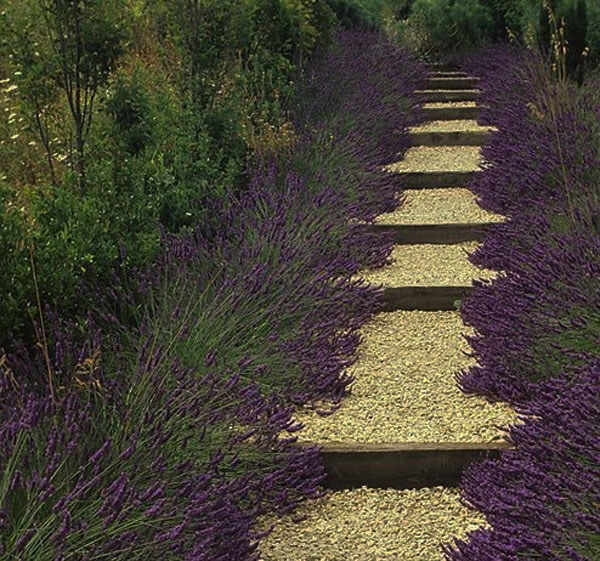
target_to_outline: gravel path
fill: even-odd
[[[481,244],[477,241],[448,245],[426,244],[394,246],[391,256],[393,263],[377,270],[367,270],[357,273],[356,277],[362,277],[374,284],[382,284],[387,287],[415,285],[424,286],[443,286],[471,285],[472,278],[491,278],[497,275],[494,271],[480,268],[470,263],[467,259],[467,254],[472,252]]]
[[[379,314],[361,330],[363,340],[358,349],[358,361],[346,371],[356,378],[351,386],[352,393],[344,398],[340,408],[330,416],[322,417],[307,408],[299,409],[293,417],[307,425],[297,433],[299,440],[355,442],[489,442],[503,439],[502,434],[494,425],[505,426],[517,420],[516,413],[505,403],[490,404],[481,396],[467,396],[460,391],[454,380],[454,373],[474,363],[473,359],[461,353],[470,349],[461,334],[473,332],[463,325],[458,311],[397,311]]]
[[[405,190],[406,199],[404,205],[394,212],[380,215],[374,222],[378,224],[427,224],[493,222],[502,222],[505,218],[501,215],[491,213],[481,208],[476,202],[476,196],[469,190],[465,188],[442,188],[438,189],[423,189]]]
[[[300,441],[327,442],[491,442],[505,439],[500,428],[519,421],[516,412],[506,403],[489,404],[483,397],[462,394],[453,376],[460,370],[474,364],[475,360],[465,355],[470,349],[462,334],[474,331],[463,325],[458,311],[397,311],[378,314],[361,330],[362,340],[358,350],[358,360],[345,372],[355,377],[350,392],[334,414],[323,418],[308,408],[298,408],[293,417],[306,425],[297,435]],[[274,531],[259,544],[260,561],[442,561],[440,545],[486,524],[484,516],[461,505],[458,490],[440,487],[405,490],[363,488],[330,492],[323,498],[301,504],[293,514],[282,517],[267,515],[257,521],[257,530],[264,530],[274,523]],[[496,273],[470,265],[464,253],[476,249],[478,241],[452,245],[404,245],[393,248],[391,266],[360,273],[369,281],[386,286],[471,284],[472,278],[490,278]],[[504,221],[504,217],[486,212],[476,204],[474,195],[467,188],[405,190],[406,202],[399,210],[378,217],[377,224],[431,224]],[[403,160],[384,168],[392,172],[463,171],[479,170],[482,162],[479,146],[428,147],[418,146],[408,149]],[[494,129],[479,126],[475,120],[430,121],[411,130],[416,131],[457,131]],[[423,107],[475,107],[475,102],[432,102]],[[303,516],[308,517],[298,524],[292,520]]]
[[[259,547],[260,561],[436,561],[444,559],[439,543],[452,541],[452,537],[463,538],[467,532],[486,525],[484,516],[461,505],[458,490],[440,487],[402,490],[388,489],[370,489],[363,487],[358,489],[330,492],[322,498],[300,506],[293,516],[308,515],[307,519],[299,523],[293,523],[291,515],[282,517],[270,535],[263,539]],[[277,518],[263,517],[259,522],[257,529],[267,529]]]
[[[490,126],[482,126],[478,124],[476,120],[441,120],[437,121],[430,121],[420,125],[409,128],[410,132],[444,132],[448,131],[452,132],[459,131],[482,131],[495,130],[495,128]]]
[[[408,149],[403,160],[385,167],[388,171],[399,172],[447,171],[475,171],[479,169],[479,165],[482,161],[479,146],[417,146]]]

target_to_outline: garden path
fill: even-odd
[[[322,444],[331,489],[324,498],[302,504],[294,514],[280,519],[271,535],[260,542],[260,561],[435,561],[443,559],[440,545],[484,524],[482,516],[461,506],[456,485],[465,466],[490,449],[507,447],[499,427],[516,422],[516,414],[507,404],[490,404],[482,398],[463,395],[455,382],[453,374],[474,362],[462,352],[469,349],[461,334],[467,331],[454,304],[469,291],[472,278],[490,278],[494,272],[478,269],[468,262],[465,254],[475,248],[485,231],[504,219],[481,210],[467,185],[480,166],[480,148],[492,131],[477,124],[477,79],[443,67],[432,69],[426,90],[418,92],[428,122],[410,130],[411,146],[403,160],[388,167],[404,176],[406,203],[397,211],[379,217],[370,229],[393,230],[396,241],[391,265],[379,270],[361,272],[360,276],[385,287],[386,309],[363,328],[358,360],[347,372],[355,377],[350,394],[335,413],[324,418],[305,408],[294,416],[306,425],[298,440]],[[267,517],[260,522],[262,528],[274,521]],[[296,524],[291,519],[304,515],[307,519]]]

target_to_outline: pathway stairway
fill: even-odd
[[[297,524],[289,516],[279,520],[272,534],[260,543],[261,561],[435,561],[443,558],[439,544],[485,523],[483,518],[459,504],[457,485],[466,466],[486,455],[495,455],[508,447],[496,425],[503,426],[516,420],[515,412],[503,404],[489,404],[480,398],[464,396],[456,386],[452,373],[471,363],[460,351],[468,349],[460,334],[466,330],[455,307],[470,290],[472,277],[490,277],[493,272],[478,270],[467,262],[465,255],[502,217],[480,210],[466,186],[479,168],[479,148],[491,134],[491,128],[477,125],[477,79],[444,67],[431,68],[426,90],[417,92],[429,122],[410,130],[411,147],[403,161],[389,167],[401,174],[407,201],[398,211],[379,217],[374,225],[364,226],[373,231],[394,231],[394,264],[381,270],[361,272],[361,276],[385,286],[386,307],[364,330],[357,363],[350,369],[355,378],[351,392],[334,415],[322,418],[309,411],[300,411],[295,417],[307,425],[299,434],[300,444],[320,444],[328,476],[325,485],[332,490],[324,498],[303,504],[293,516],[306,515],[307,519]],[[264,525],[274,521],[265,517]]]

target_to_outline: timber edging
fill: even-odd
[[[366,231],[372,233],[393,233],[395,244],[400,245],[425,244],[452,244],[470,241],[481,241],[498,223],[453,223],[431,224],[381,224],[363,225]]]
[[[304,441],[296,445],[305,446],[318,446],[327,475],[323,485],[329,489],[344,489],[364,486],[383,488],[414,488],[440,486],[458,487],[464,471],[471,464],[487,458],[498,458],[503,451],[513,449],[512,445],[504,441],[488,443],[449,442],[435,443],[406,442],[392,443],[350,443],[330,442],[320,443]]]
[[[472,292],[473,286],[411,286],[389,287],[384,287],[384,304],[381,311],[386,312],[401,310],[444,311],[457,310],[462,300]]]

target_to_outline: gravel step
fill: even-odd
[[[476,194],[463,187],[454,187],[450,188],[428,189],[407,189],[397,198],[404,199],[403,204],[395,211],[379,215],[374,222],[379,225],[426,224],[437,224],[441,225],[460,222],[479,223],[503,222],[506,218],[501,215],[489,212],[481,208],[476,201]]]
[[[443,131],[439,132],[419,131],[413,131],[409,133],[409,141],[412,146],[483,146],[489,139],[492,133],[488,130],[474,130],[470,131]]]
[[[438,70],[433,70],[428,73],[431,78],[451,78],[466,77],[470,76],[465,72],[457,70],[442,71]]]
[[[487,233],[494,227],[496,223],[476,223],[417,224],[381,224],[365,225],[365,229],[370,232],[377,233],[383,233],[392,232],[394,236],[394,242],[399,245],[422,244],[452,244],[470,241],[482,241]]]
[[[474,101],[451,101],[449,102],[430,102],[423,104],[423,107],[476,107],[477,103]]]
[[[394,443],[328,442],[323,443],[301,442],[298,446],[307,446],[316,445],[320,447],[320,452],[327,475],[322,486],[334,490],[353,488],[364,486],[371,487],[402,489],[428,487],[439,485],[450,486],[458,486],[464,470],[471,464],[486,458],[498,458],[502,450],[513,448],[508,442],[480,443],[449,442],[435,443],[408,442]]]
[[[358,272],[356,276],[360,276],[373,284],[381,284],[387,287],[422,286],[470,286],[473,278],[491,279],[496,275],[495,271],[477,267],[467,260],[467,255],[473,252],[480,244],[476,241],[447,245],[433,244],[399,245],[394,247],[390,256],[392,263],[377,269],[372,269]]]
[[[517,415],[507,403],[488,403],[484,397],[463,394],[455,382],[455,372],[475,364],[475,359],[464,354],[471,349],[462,334],[473,334],[474,330],[462,323],[459,311],[395,311],[378,314],[360,330],[361,338],[357,361],[345,371],[354,378],[350,387],[351,393],[343,399],[338,410],[324,418],[308,407],[301,407],[292,416],[306,426],[297,433],[299,442],[389,443],[393,442],[434,443],[448,442],[485,443],[504,441],[504,433],[495,425],[504,426],[517,421]],[[326,403],[316,405],[326,407]]]
[[[406,152],[403,160],[396,162],[385,167],[388,171],[401,172],[440,172],[475,171],[479,169],[483,162],[480,152],[479,147],[468,146],[436,147],[419,146],[409,148]]]
[[[483,164],[479,148],[475,146],[419,146],[409,148],[406,152],[403,160],[383,167],[385,170],[398,173],[398,179],[401,188],[433,188],[469,185],[473,175]]]
[[[454,64],[435,62],[430,63],[426,63],[425,66],[431,71],[439,71],[444,72],[457,71],[458,67]]]
[[[442,90],[466,90],[476,88],[479,83],[479,78],[470,76],[450,76],[438,77],[440,76],[432,77],[430,76],[426,81],[427,90],[433,90],[437,89]]]
[[[475,119],[456,119],[454,120],[432,120],[409,128],[409,132],[470,132],[474,131],[478,132],[482,131],[487,132],[497,130],[495,127],[479,125]]]
[[[429,102],[462,101],[476,101],[480,94],[479,90],[472,89],[460,90],[435,90],[415,90],[414,93],[422,103]]]
[[[324,497],[301,504],[297,510],[280,518],[269,515],[260,517],[255,527],[257,531],[266,530],[274,523],[275,527],[270,535],[262,539],[258,549],[260,561],[439,561],[443,559],[440,542],[451,542],[453,537],[464,538],[467,532],[487,525],[483,515],[462,505],[459,490],[439,487],[403,490],[363,488],[339,491],[329,491]],[[307,517],[300,522],[294,522],[301,516]]]

